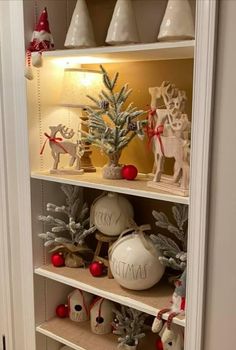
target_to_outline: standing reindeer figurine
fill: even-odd
[[[189,170],[190,164],[189,160],[190,146],[190,128],[191,124],[186,114],[184,113],[186,101],[186,93],[176,88],[174,84],[164,81],[160,87],[153,87],[148,89],[151,96],[151,109],[149,113],[147,131],[149,142],[151,141],[155,159],[154,170],[154,176],[153,180],[148,182],[148,186],[158,188],[180,195],[187,196],[189,192]],[[166,158],[174,158],[175,162],[172,176],[163,175],[164,163]],[[157,102],[161,97],[164,102],[165,108],[163,109],[158,109]]]
[[[84,170],[80,168],[80,159],[83,154],[83,150],[78,152],[78,142],[74,143],[70,141],[63,141],[62,137],[57,137],[58,131],[66,139],[70,139],[74,136],[75,132],[71,129],[68,128],[64,125],[60,124],[56,126],[50,126],[49,128],[51,131],[50,135],[44,133],[46,139],[41,150],[40,154],[42,154],[44,150],[47,140],[51,148],[51,153],[54,160],[53,169],[50,170],[50,173],[57,174],[65,173],[68,174],[82,174]],[[76,164],[75,168],[71,168],[65,169],[64,168],[58,169],[58,166],[60,162],[60,154],[67,154],[71,156],[69,166],[72,167],[76,160]]]

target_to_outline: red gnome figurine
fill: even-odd
[[[54,48],[53,38],[49,28],[48,16],[46,6],[41,14],[41,15],[34,31],[32,35],[31,41],[28,48],[26,53],[27,57],[27,65],[25,71],[25,77],[30,80],[34,79],[33,78],[33,75],[31,67],[31,59],[32,61],[32,65],[38,68],[42,66],[42,59],[41,55],[43,51],[45,51],[50,50]],[[38,54],[37,54],[32,57],[32,52],[38,52]]]

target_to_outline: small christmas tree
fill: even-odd
[[[176,225],[170,222],[167,216],[162,212],[153,211],[153,215],[156,220],[156,226],[167,229],[171,233],[174,235],[177,240],[178,244],[172,239],[161,234],[152,234],[150,237],[154,243],[160,251],[162,255],[159,259],[163,265],[170,267],[176,270],[184,271],[186,267],[187,259],[187,227],[186,223],[188,219],[188,207],[185,205],[180,205],[180,204],[172,207],[173,216],[176,222]]]
[[[121,311],[117,310],[118,309],[114,310],[115,316],[115,320],[112,325],[114,329],[113,333],[119,336],[118,341],[119,343],[118,348],[123,348],[124,344],[131,346],[138,345],[139,340],[145,336],[144,330],[149,328],[144,323],[148,315],[140,311],[121,305]]]
[[[86,203],[82,204],[79,194],[79,187],[70,185],[62,185],[61,188],[66,197],[66,205],[60,206],[50,203],[47,204],[47,211],[55,213],[60,213],[66,215],[66,220],[56,218],[50,215],[46,216],[40,215],[38,219],[51,227],[51,230],[44,233],[40,233],[38,236],[45,241],[44,246],[47,247],[52,247],[51,252],[62,251],[65,256],[65,263],[67,262],[76,267],[76,265],[83,265],[84,263],[83,259],[91,255],[91,251],[85,244],[85,238],[96,230],[95,226],[89,228],[89,217],[88,215],[89,209]]]
[[[81,131],[86,140],[98,147],[106,154],[109,159],[109,163],[104,169],[103,177],[108,178],[121,178],[121,166],[119,165],[119,161],[123,148],[127,146],[130,141],[137,135],[143,136],[142,125],[146,122],[136,121],[137,118],[144,114],[144,111],[136,109],[131,102],[126,108],[124,105],[132,91],[132,90],[128,88],[128,84],[125,84],[119,91],[115,91],[116,84],[118,79],[119,73],[116,73],[112,80],[105,69],[101,66],[103,77],[104,89],[102,90],[97,98],[90,96],[87,97],[96,104],[92,107],[87,107],[89,133]]]

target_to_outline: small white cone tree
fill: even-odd
[[[89,14],[86,2],[85,0],[77,0],[76,6],[74,10],[69,28],[67,34],[64,46],[68,48],[79,48],[92,47],[96,46],[92,24]]]
[[[117,1],[112,18],[108,31],[106,39],[106,43],[113,45],[128,44],[135,43],[139,43],[140,41],[137,27],[136,20],[131,0],[117,0]]]
[[[158,36],[158,41],[172,41],[192,39],[194,38],[194,24],[192,12],[190,5],[188,0],[169,0],[166,9],[160,28]]]

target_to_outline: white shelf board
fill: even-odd
[[[77,58],[79,63],[93,63],[126,62],[135,61],[158,60],[181,59],[188,59],[194,57],[194,52],[195,40],[185,40],[187,41],[171,42],[160,42],[152,43],[117,46],[109,46],[80,49],[68,49],[42,52],[44,57],[56,59]]]
[[[65,267],[57,268],[51,265],[45,265],[35,269],[35,274],[39,275],[76,288],[81,289],[90,293],[136,309],[151,315],[156,316],[159,311],[164,308],[170,306],[171,297],[174,289],[169,285],[162,282],[148,290],[140,291],[134,291],[123,288],[113,279],[109,279],[106,277],[93,278],[87,269],[80,268],[76,269]],[[173,322],[181,326],[185,326],[185,317],[175,317]],[[162,318],[167,319],[169,314],[167,312]]]
[[[31,174],[31,178],[36,179],[54,182],[74,185],[84,187],[96,189],[115,192],[142,197],[165,201],[169,202],[185,204],[189,204],[189,197],[185,197],[171,194],[164,191],[158,190],[147,186],[147,181],[151,179],[149,179],[143,175],[139,175],[135,181],[119,180],[110,180],[102,178],[101,170],[97,169],[99,170],[95,173],[85,173],[81,175],[69,175],[61,174],[59,175],[51,174],[47,171],[33,171]]]
[[[76,350],[117,350],[117,346],[118,344],[117,340],[118,336],[116,336],[112,333],[103,335],[96,335],[91,331],[89,322],[84,322],[80,323],[74,322],[67,318],[66,319],[54,318],[36,327],[36,331]],[[149,333],[140,341],[139,348],[141,350],[147,350],[149,347],[154,350],[155,342],[157,337],[156,334]]]

